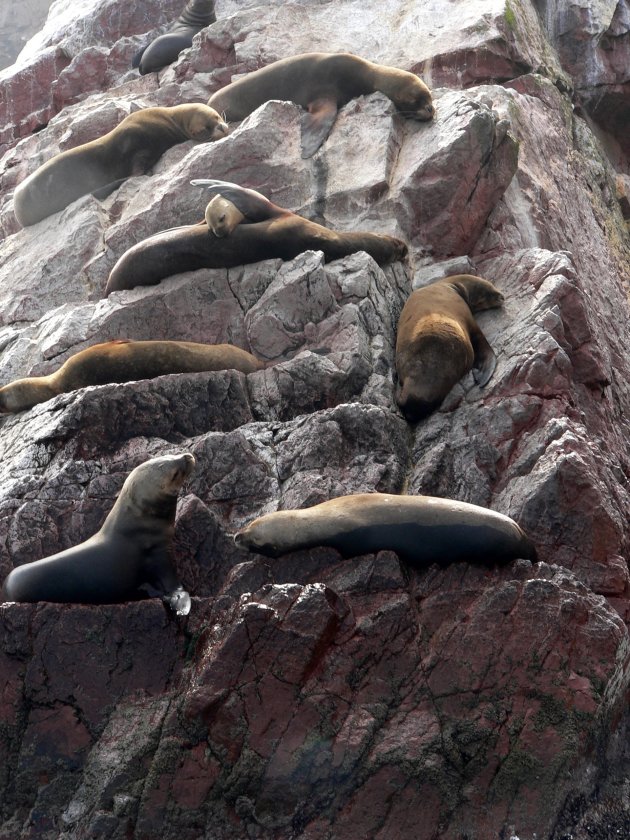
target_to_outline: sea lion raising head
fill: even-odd
[[[86,541],[49,557],[19,566],[11,571],[4,582],[3,593],[6,601],[30,602],[43,601],[95,604],[117,603],[149,597],[159,597],[180,616],[188,614],[191,604],[190,597],[177,578],[170,558],[178,491],[194,469],[195,458],[189,453],[154,458],[135,468],[126,479],[115,503],[100,530]]]

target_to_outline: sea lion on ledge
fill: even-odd
[[[264,368],[265,364],[246,351],[228,344],[213,345],[182,341],[146,341],[114,340],[91,346],[69,357],[57,371],[48,375],[19,379],[0,388],[0,413],[19,412],[66,392],[93,385],[101,385],[151,378],[167,374],[199,372],[234,369],[247,374]]]
[[[255,212],[259,212],[265,220],[239,225],[227,236],[219,238],[211,234],[206,224],[179,227],[159,233],[136,244],[121,256],[110,273],[104,294],[145,285],[154,285],[166,277],[203,268],[227,268],[274,258],[289,260],[306,250],[321,250],[326,261],[338,259],[358,251],[366,251],[377,263],[382,264],[402,259],[408,253],[404,241],[387,235],[364,232],[335,232],[271,203],[259,193],[228,184],[249,195],[248,201]]]
[[[203,104],[196,103],[165,107],[147,108],[130,114],[114,129],[100,138],[61,153],[46,162],[16,187],[14,194],[14,212],[19,223],[23,226],[33,225],[84,195],[97,190],[99,199],[105,197],[130,176],[145,174],[170,147],[186,141],[205,142],[221,139],[228,133],[227,125],[216,111]]]
[[[424,121],[431,120],[435,113],[430,90],[416,75],[407,71],[375,63],[349,53],[318,53],[303,54],[280,60],[248,74],[214,93],[208,101],[209,105],[221,113],[228,122],[242,120],[267,100],[277,99],[292,101],[308,111],[302,119],[302,158],[312,157],[326,139],[335,121],[338,109],[354,98],[380,91],[390,99],[403,116]]]
[[[31,602],[42,601],[97,604],[117,603],[149,597],[159,597],[179,615],[187,615],[190,609],[190,597],[178,581],[169,556],[172,543],[178,490],[194,469],[195,459],[191,453],[153,458],[135,468],[128,476],[113,507],[100,530],[83,543],[46,558],[19,566],[11,571],[4,582],[3,593],[6,601]]]
[[[502,294],[490,281],[471,275],[453,275],[414,291],[405,303],[398,324],[396,347],[396,367],[398,378],[396,401],[406,418],[411,421],[420,420],[437,408],[456,382],[472,368],[475,381],[482,387],[489,381],[496,366],[496,356],[471,313],[501,306],[504,299]]]
[[[282,511],[267,514],[256,519],[235,535],[235,543],[254,552],[273,557],[292,551],[320,546],[333,547],[347,557],[384,550],[394,551],[412,565],[425,566],[432,563],[475,562],[490,564],[521,558],[535,561],[536,553],[533,545],[517,523],[501,513],[472,504],[436,497],[366,493],[339,497],[305,509]]]
[[[215,21],[214,8],[214,0],[190,0],[177,20],[166,33],[156,38],[146,47],[142,49],[133,57],[132,67],[138,68],[141,75],[157,71],[175,61],[181,51],[191,47],[193,37],[204,28]]]

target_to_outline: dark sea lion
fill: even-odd
[[[367,232],[335,232],[273,204],[256,191],[228,185],[236,189],[226,195],[246,218],[247,223],[240,224],[231,231],[230,235],[220,238],[210,232],[206,224],[179,227],[159,233],[136,244],[121,256],[109,275],[105,294],[144,285],[154,285],[166,277],[203,268],[228,268],[274,258],[289,260],[306,250],[321,250],[327,262],[364,250],[380,264],[403,259],[408,251],[405,243],[395,237]],[[265,220],[248,223],[250,218]],[[222,195],[224,188],[217,188]]]
[[[97,604],[117,603],[149,597],[159,597],[179,615],[187,615],[190,609],[190,597],[177,579],[170,557],[178,491],[194,469],[195,459],[190,453],[153,458],[137,467],[129,474],[113,507],[100,530],[83,543],[46,558],[19,566],[11,571],[4,582],[3,593],[5,601],[30,602],[42,601]]]
[[[519,558],[536,560],[536,552],[529,538],[511,518],[490,509],[458,501],[433,497],[369,493],[338,497],[306,509],[282,511],[267,514],[256,519],[234,536],[237,545],[267,556],[275,557],[291,551],[322,546],[332,546],[347,557],[384,550],[393,550],[412,565],[425,566],[432,563],[473,562],[492,564]]]
[[[177,20],[171,27],[168,32],[156,38],[146,47],[140,50],[132,59],[132,67],[138,68],[141,75],[157,71],[174,62],[177,58],[180,52],[192,46],[192,38],[204,28],[215,21],[214,8],[214,0],[189,0],[182,13]]]
[[[130,176],[144,174],[156,163],[166,150],[177,144],[190,140],[204,142],[221,139],[227,132],[227,125],[215,110],[203,104],[196,103],[165,107],[147,108],[130,114],[114,129],[102,137],[58,154],[40,167],[16,187],[14,194],[14,211],[17,219],[22,226],[32,225],[67,206],[77,198],[95,191],[101,199]]]
[[[228,344],[211,345],[184,341],[143,341],[116,340],[94,345],[73,355],[56,371],[49,375],[19,379],[0,388],[0,414],[22,411],[62,393],[92,385],[119,383],[171,374],[233,369],[248,373],[263,369],[265,364],[246,351]]]
[[[396,401],[407,420],[416,421],[426,416],[439,406],[443,399],[459,379],[472,369],[475,380],[481,387],[488,383],[496,366],[496,356],[473,316],[473,312],[501,306],[504,299],[500,291],[489,281],[470,275],[452,275],[413,292],[405,304],[398,323],[396,347],[396,367],[398,378]]]
[[[302,120],[302,157],[307,158],[313,155],[326,139],[335,121],[338,109],[354,98],[380,91],[390,99],[403,116],[424,121],[433,119],[435,113],[430,90],[415,74],[400,69],[378,64],[348,53],[307,53],[278,61],[251,73],[219,90],[210,97],[207,103],[221,113],[227,121],[240,121],[265,102],[272,99],[290,100],[307,110]]]

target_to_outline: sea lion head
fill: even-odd
[[[38,378],[27,378],[15,381],[0,388],[0,414],[14,413],[28,409],[37,404],[57,396],[58,392],[44,382],[45,377]]]
[[[504,295],[489,281],[483,278],[472,275],[456,275],[444,278],[442,282],[447,283],[464,299],[473,312],[481,311],[502,306],[504,302]]]
[[[424,121],[432,120],[436,112],[431,92],[427,86],[419,77],[411,73],[401,73],[388,94],[398,110],[404,117]]]
[[[120,493],[119,502],[124,501],[127,512],[146,518],[169,520],[173,523],[177,495],[184,482],[193,471],[195,464],[194,456],[189,452],[175,455],[167,455],[151,459],[138,466],[129,474]]]
[[[215,141],[224,138],[228,133],[228,125],[216,110],[202,103],[192,103],[176,106],[173,110],[173,118],[176,119],[182,130],[190,139],[199,142]]]
[[[243,221],[245,217],[232,202],[225,198],[221,195],[217,194],[211,200],[206,207],[205,214],[205,220],[209,228],[216,237],[222,238],[230,235],[236,226]]]
[[[416,422],[427,416],[438,408],[455,383],[471,368],[474,358],[471,343],[462,327],[449,318],[437,321],[426,334],[418,336],[400,361],[397,356],[399,383],[396,389],[396,401],[405,418],[410,422]]]
[[[290,527],[288,523],[278,521],[287,518],[277,513],[259,517],[235,534],[234,541],[237,546],[265,556],[274,557],[280,556],[285,550],[282,545],[282,530],[280,524]]]

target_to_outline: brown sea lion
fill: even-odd
[[[457,381],[472,369],[475,380],[481,387],[488,383],[496,366],[496,356],[474,318],[473,312],[501,306],[504,299],[502,294],[491,282],[472,275],[452,275],[413,292],[405,304],[398,323],[396,347],[396,367],[398,378],[396,401],[406,418],[415,422],[435,410]]]
[[[194,469],[195,458],[189,453],[154,458],[135,468],[128,476],[113,507],[100,530],[86,541],[49,557],[19,566],[11,571],[4,582],[3,593],[5,601],[30,602],[42,601],[94,604],[117,603],[149,597],[159,597],[179,615],[189,614],[191,599],[178,580],[169,555],[171,551],[178,491]]]
[[[289,260],[306,250],[321,250],[326,261],[338,259],[358,251],[365,251],[381,264],[403,259],[408,251],[405,243],[395,237],[367,232],[335,232],[275,205],[259,193],[228,182],[212,181],[210,189],[233,203],[244,218],[243,223],[233,228],[229,235],[221,238],[211,234],[206,224],[179,227],[159,233],[136,244],[121,256],[110,273],[105,294],[144,285],[154,285],[169,276],[202,268],[227,268],[274,258]]]
[[[205,214],[205,222],[210,230],[218,237],[230,235],[236,226],[241,223],[249,224],[263,221],[274,218],[288,217],[296,215],[289,211],[274,204],[263,195],[255,190],[243,187],[235,183],[214,179],[192,179],[190,185],[203,187],[213,197],[206,207]]]
[[[245,220],[244,214],[240,212],[234,203],[225,198],[221,195],[216,195],[211,200],[206,207],[204,216],[207,227],[216,237],[221,238],[230,234],[238,224]]]
[[[281,60],[255,71],[217,91],[208,99],[208,104],[220,112],[228,122],[242,120],[265,102],[272,99],[290,100],[307,110],[302,120],[302,158],[311,157],[326,139],[335,121],[338,109],[354,98],[380,91],[390,99],[403,116],[424,121],[433,119],[435,113],[430,90],[415,74],[400,69],[378,64],[348,53],[306,53]]]
[[[145,341],[116,340],[94,345],[79,352],[68,358],[58,370],[49,375],[19,379],[0,388],[0,413],[20,412],[60,394],[88,386],[125,382],[171,374],[233,369],[248,373],[263,369],[265,364],[246,351],[228,344],[211,345],[184,341]]]
[[[226,124],[215,110],[203,104],[196,103],[165,107],[147,108],[130,114],[114,129],[100,138],[61,153],[45,163],[18,185],[14,193],[14,212],[21,226],[29,226],[64,208],[81,196],[94,191],[101,199],[118,187],[127,177],[144,174],[156,163],[166,150],[177,144],[190,140],[201,142],[217,140],[225,136],[228,129]]]
[[[306,509],[280,511],[267,514],[256,519],[234,536],[237,545],[267,556],[276,557],[291,551],[322,546],[333,547],[348,557],[385,550],[393,550],[412,565],[425,566],[432,563],[473,562],[492,564],[519,558],[536,560],[536,552],[529,538],[511,518],[490,509],[454,500],[424,496],[367,493],[338,497]]]
[[[204,28],[215,21],[214,8],[214,0],[190,0],[177,20],[166,33],[153,40],[150,44],[139,51],[132,59],[132,67],[138,68],[141,75],[157,71],[174,62],[183,50],[191,47],[193,37]]]

